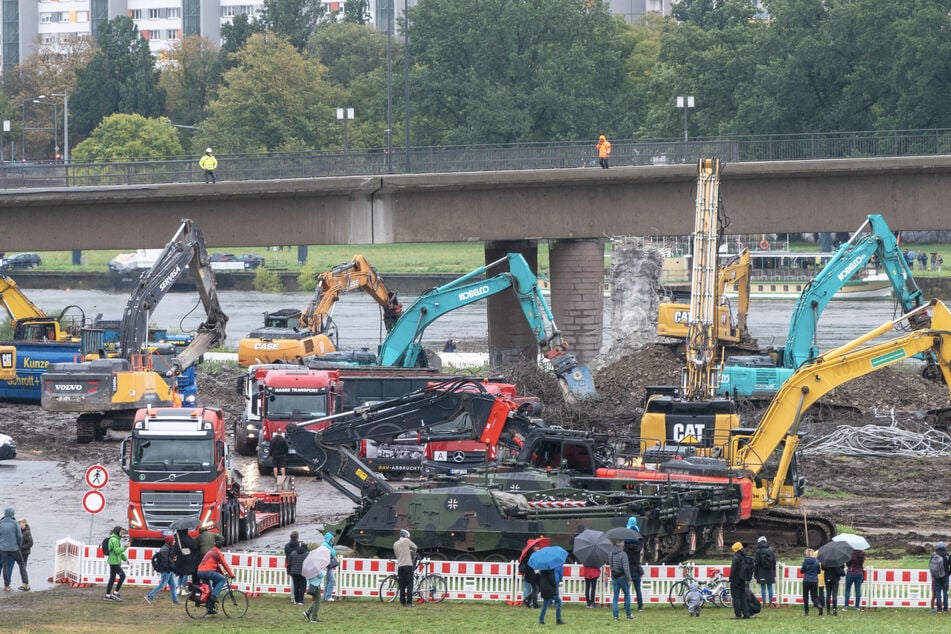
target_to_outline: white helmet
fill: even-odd
[[[210,148],[206,148],[206,153],[210,154],[212,153],[212,149],[209,147]]]

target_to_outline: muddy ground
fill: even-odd
[[[111,432],[107,441],[83,446],[76,443],[72,416],[46,413],[37,406],[0,403],[0,432],[14,436],[19,446],[18,460],[0,462],[0,503],[29,518],[37,544],[31,563],[34,588],[49,587],[45,580],[52,572],[52,543],[65,536],[97,542],[112,525],[125,524],[125,478],[118,465],[119,444],[124,434]],[[850,527],[866,535],[878,550],[874,556],[887,558],[924,553],[934,542],[951,538],[951,508],[944,481],[950,457],[847,457],[832,455],[807,455],[803,461],[810,493],[806,497],[807,510],[831,517],[842,531]],[[581,407],[568,407],[552,377],[526,368],[506,368],[524,393],[540,395],[546,404],[545,418],[575,428],[603,429],[624,435],[637,435],[641,398],[647,385],[679,383],[680,360],[668,347],[650,344],[624,356],[594,374],[599,396]],[[949,405],[947,388],[924,381],[910,368],[899,370],[889,369],[853,382],[827,396],[822,417],[813,416],[805,428],[810,438],[825,434],[842,424],[858,426],[891,424],[892,418],[876,418],[882,409],[895,408],[894,420],[919,424],[920,410]],[[296,482],[301,495],[297,529],[315,539],[325,522],[333,522],[349,512],[353,504],[328,485],[299,476]],[[241,414],[243,404],[234,387],[239,368],[206,364],[200,370],[201,401],[222,406],[229,420]],[[108,466],[112,478],[105,490],[107,508],[93,519],[81,509],[81,497],[88,488],[82,478],[87,466],[98,463]],[[286,541],[291,527],[266,533],[246,546],[249,551],[277,551]],[[239,469],[244,473],[251,488],[257,488],[257,472],[253,460],[236,456]],[[832,410],[830,405],[848,405],[849,410]],[[799,552],[779,553],[797,559]],[[755,416],[755,408],[749,407],[748,416]]]

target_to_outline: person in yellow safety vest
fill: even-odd
[[[213,156],[211,148],[207,148],[205,153],[199,161],[199,165],[204,171],[205,182],[206,184],[210,181],[213,185],[215,182],[215,170],[217,167],[217,159]]]
[[[609,165],[608,163],[611,153],[611,144],[604,135],[600,135],[596,147],[598,151],[599,160],[599,164],[603,169],[608,169]]]

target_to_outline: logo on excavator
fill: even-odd
[[[488,285],[484,285],[458,294],[459,301],[466,301],[475,298],[479,297],[488,293],[490,289]]]
[[[256,350],[275,350],[279,349],[280,344],[274,343],[255,343],[253,347]]]
[[[175,269],[167,275],[165,279],[161,283],[159,287],[160,291],[164,292],[177,278],[181,272],[181,267],[177,265]]]
[[[866,257],[864,254],[859,254],[836,276],[840,281],[844,281],[852,276],[855,271],[864,264]]]
[[[674,424],[671,429],[671,439],[676,442],[680,442],[685,438],[689,436],[699,440],[703,438],[703,432],[707,424],[695,424]]]
[[[77,384],[54,384],[54,391],[60,392],[71,391],[82,391],[84,386]]]
[[[690,319],[690,315],[689,311],[675,311],[674,316],[674,323],[689,323]]]

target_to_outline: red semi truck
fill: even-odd
[[[122,469],[129,477],[129,495],[128,516],[130,537],[135,545],[157,541],[174,526],[197,529],[202,527],[219,532],[227,545],[254,538],[264,530],[296,522],[297,493],[293,491],[253,492],[242,489],[240,472],[232,469],[224,416],[219,408],[147,408],[138,410],[135,416],[131,435],[122,442],[120,460]]]

